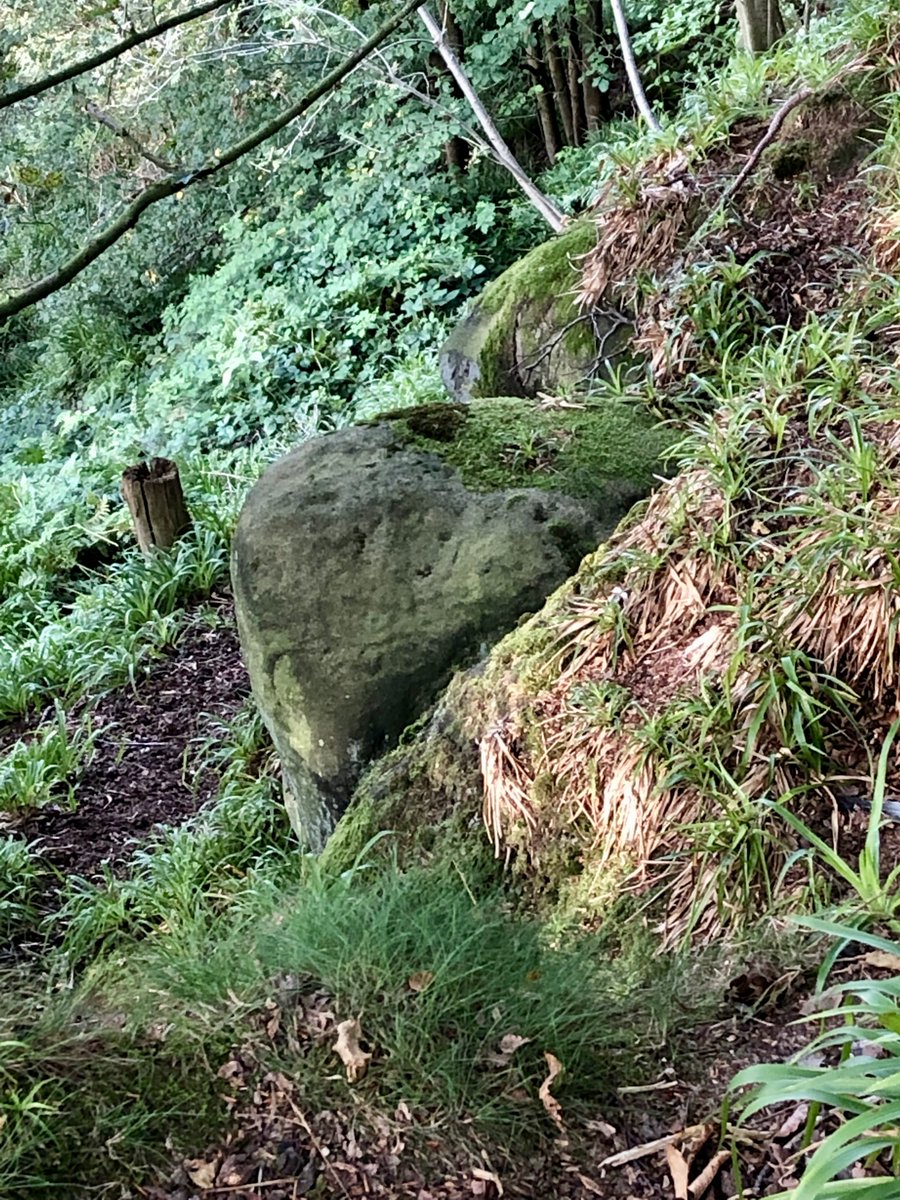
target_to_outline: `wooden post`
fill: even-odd
[[[152,554],[154,549],[169,550],[176,540],[192,526],[185,503],[177,466],[171,459],[153,458],[149,464],[143,463],[127,468],[122,475],[122,492],[131,514],[139,546],[146,557]]]

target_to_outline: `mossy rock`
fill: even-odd
[[[575,302],[580,283],[579,259],[596,245],[596,228],[592,221],[578,221],[553,239],[537,247],[487,287],[470,314],[458,325],[440,351],[442,379],[454,399],[465,403],[473,398],[500,395],[532,397],[541,392],[570,392],[592,379],[605,376],[634,358],[629,350],[634,327],[620,316],[579,311]]]
[[[516,397],[410,410],[314,439],[271,466],[248,496],[234,535],[232,573],[239,631],[252,685],[282,762],[286,803],[295,826],[310,848],[323,847],[367,764],[388,752],[458,670],[480,659],[491,646],[571,575],[635,502],[650,491],[669,437],[639,408],[613,403],[549,409]]]
[[[397,747],[370,766],[359,782],[349,806],[323,851],[320,864],[329,872],[341,872],[391,859],[403,867],[435,861],[464,863],[467,878],[473,869],[483,874],[503,872],[508,853],[498,857],[485,828],[483,813],[484,789],[478,741],[551,681],[559,617],[592,570],[590,563],[602,558],[603,547],[584,561],[580,571],[554,591],[539,612],[524,620],[498,643],[484,661],[455,675],[432,708],[405,731]]]

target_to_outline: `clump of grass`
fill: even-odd
[[[183,607],[192,600],[206,597],[227,575],[227,546],[221,537],[202,528],[183,541],[169,554],[154,555],[148,562],[134,553],[115,572],[75,598],[67,615],[47,624],[35,616],[26,635],[21,627],[11,633],[0,631],[0,719],[15,717],[53,697],[71,701],[96,690],[133,680],[138,666],[152,652],[174,643],[183,622]]]
[[[25,842],[11,835],[0,835],[0,938],[7,939],[21,930],[35,925],[39,917],[37,903],[44,872],[40,863]]]
[[[860,1195],[889,1198],[897,1194],[900,1171],[900,1137],[896,1131],[900,1108],[900,1017],[898,1013],[900,978],[845,980],[831,984],[830,975],[840,954],[851,943],[868,947],[870,964],[894,970],[900,961],[900,944],[868,929],[877,922],[895,935],[900,930],[898,882],[900,867],[894,867],[885,878],[882,870],[881,829],[890,752],[900,724],[894,721],[882,745],[876,771],[866,840],[855,867],[790,811],[779,805],[780,815],[806,840],[810,853],[848,885],[849,897],[827,918],[798,918],[795,925],[833,940],[818,972],[816,1011],[806,1020],[820,1022],[820,1033],[789,1062],[760,1064],[743,1070],[732,1080],[726,1106],[736,1093],[744,1121],[769,1106],[809,1103],[802,1148],[806,1153],[799,1185],[789,1195],[804,1200],[847,1195],[846,1172],[857,1163],[853,1182]],[[837,1063],[812,1066],[810,1056],[837,1051]],[[823,1116],[838,1126],[824,1137],[817,1124]]]
[[[17,741],[0,761],[0,811],[8,812],[38,808],[52,801],[67,806],[73,806],[79,773],[90,759],[95,736],[87,718],[70,728],[66,712],[57,701],[55,719],[40,725],[33,734]]]
[[[26,976],[6,972],[0,990],[0,1193],[7,1197],[84,1195],[92,1188],[122,1187],[165,1167],[178,1146],[204,1145],[223,1119],[211,1063],[230,1043],[220,1015],[196,1014],[164,1038],[123,1028],[124,1015],[85,989],[48,994],[42,986]]]
[[[109,948],[75,988],[34,998],[15,1002],[13,985],[0,1003],[1,1065],[16,1141],[0,1148],[0,1189],[11,1195],[27,1185],[35,1192],[140,1181],[161,1164],[169,1135],[176,1151],[198,1153],[226,1118],[218,1104],[215,1074],[237,1048],[261,1073],[279,1069],[293,1079],[308,1111],[352,1105],[360,1116],[393,1113],[402,1100],[416,1116],[408,1134],[413,1140],[440,1129],[445,1148],[489,1137],[505,1152],[514,1153],[556,1133],[537,1096],[549,1051],[566,1067],[566,1082],[555,1090],[571,1121],[654,1062],[675,1002],[706,1008],[714,990],[707,985],[700,1003],[683,961],[656,957],[651,940],[638,923],[615,950],[597,934],[571,942],[549,937],[540,922],[511,914],[502,894],[481,884],[463,862],[402,871],[389,862],[371,870],[365,853],[350,871],[331,875],[300,855],[301,877],[288,885],[275,881],[223,909],[214,890],[195,894],[191,909],[149,931],[138,928]],[[350,1088],[331,1051],[335,1021],[357,1016],[374,1056],[366,1079]],[[291,996],[302,1019],[302,998],[316,996],[327,1015],[325,1029],[294,1041],[263,1032],[275,1003],[292,1022]],[[505,1060],[499,1057],[501,1038],[509,1032],[530,1040]]]

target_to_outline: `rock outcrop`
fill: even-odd
[[[318,850],[346,806],[363,766],[396,743],[405,728],[426,709],[457,667],[472,663],[525,613],[535,610],[650,486],[666,438],[644,417],[623,405],[547,413],[526,401],[504,400],[466,406],[437,406],[313,439],[273,465],[250,493],[234,536],[233,579],[241,639],[253,686],[283,765],[286,806],[305,843]]]
[[[542,392],[570,391],[594,378],[606,377],[633,357],[629,349],[634,328],[627,317],[610,308],[608,313],[578,311],[575,300],[580,281],[578,260],[596,244],[596,229],[592,221],[580,221],[552,240],[538,246],[489,285],[470,312],[453,331],[440,352],[442,380],[455,401],[467,402],[473,398],[506,395],[533,397]]]

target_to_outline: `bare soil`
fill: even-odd
[[[229,601],[221,600],[223,622],[212,629],[199,618],[190,624],[175,648],[132,687],[115,690],[101,699],[91,713],[91,727],[96,733],[95,750],[78,784],[76,811],[51,804],[27,816],[16,829],[40,854],[43,860],[62,874],[95,878],[105,866],[121,872],[140,840],[145,839],[157,825],[180,825],[215,794],[216,775],[197,768],[199,743],[237,713],[249,694],[249,682],[240,654]]]

